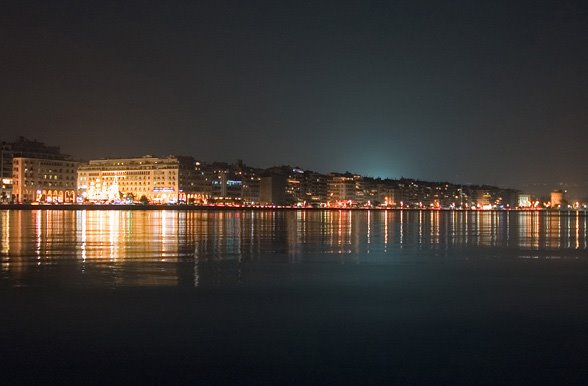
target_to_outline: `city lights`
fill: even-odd
[[[2,175],[2,194],[0,202],[16,204],[98,204],[127,205],[135,204],[172,205],[200,205],[242,207],[339,208],[356,209],[481,210],[586,210],[586,203],[577,199],[569,200],[567,190],[554,190],[548,199],[516,190],[496,187],[430,182],[404,178],[395,180],[367,177],[349,172],[324,174],[296,167],[282,166],[263,169],[250,167],[239,161],[235,164],[216,162],[210,164],[184,156],[155,157],[150,155],[132,158],[95,159],[85,162],[73,161],[70,156],[61,154],[57,148],[21,138],[20,142],[3,146],[2,158],[10,161],[13,167]],[[25,153],[30,157],[17,157]],[[11,150],[11,145],[19,151]]]

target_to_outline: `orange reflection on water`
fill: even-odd
[[[65,278],[76,277],[80,280],[106,280],[112,285],[201,285],[210,281],[211,271],[204,269],[210,261],[230,261],[236,264],[230,266],[237,278],[241,275],[241,263],[248,261],[274,261],[294,263],[313,261],[344,263],[391,261],[402,256],[424,257],[442,255],[460,255],[460,250],[493,249],[504,251],[549,251],[549,255],[570,254],[574,251],[586,251],[587,218],[585,213],[533,212],[393,211],[333,210],[265,211],[251,210],[217,211],[212,210],[192,211],[163,210],[159,211],[34,211],[0,211],[0,252],[3,272],[15,280],[31,280],[32,276],[57,271]]]

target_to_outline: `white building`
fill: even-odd
[[[80,166],[78,170],[78,191],[83,200],[92,202],[139,201],[143,195],[152,203],[167,203],[190,202],[197,198],[202,199],[197,191],[192,178],[195,174],[194,160],[189,157],[180,157],[172,156],[164,157],[144,156],[135,158],[91,160],[87,165]]]
[[[529,208],[532,206],[531,195],[529,194],[519,194],[518,197],[518,201],[517,206],[520,208]]]

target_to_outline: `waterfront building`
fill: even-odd
[[[502,209],[513,208],[517,207],[520,191],[513,189],[499,189],[493,188],[495,189],[490,189],[496,208]]]
[[[193,179],[194,187],[194,191],[198,193],[188,200],[187,203],[200,204],[207,204],[209,199],[212,194],[212,188],[210,179],[208,174],[206,173],[207,169],[205,164],[197,160],[194,167],[195,171],[194,181]]]
[[[27,139],[21,136],[15,142],[0,142],[0,202],[11,202],[16,200],[13,190],[13,161],[14,157],[21,157],[37,159],[56,160],[66,160],[72,158],[68,155],[62,154],[58,146],[48,146],[41,142]]]
[[[179,166],[178,176],[179,201],[192,204],[206,203],[210,195],[210,191],[202,182],[202,176],[199,170],[200,163],[195,161],[194,157],[188,156],[173,156],[178,160]]]
[[[212,202],[230,204],[255,204],[259,202],[260,178],[257,173],[257,169],[244,165],[242,161],[238,160],[236,164],[231,164],[223,162],[216,162],[209,164],[202,164],[200,167],[203,175],[210,188],[210,195]]]
[[[326,203],[327,199],[328,189],[328,176],[319,173],[306,171],[304,175],[301,191],[305,199],[306,203],[315,206],[319,205],[322,203]]]
[[[341,174],[335,173],[331,173],[328,182],[328,204],[331,206],[345,207],[361,205],[367,202],[363,186],[363,177],[358,175],[354,175],[350,173]]]
[[[259,203],[260,199],[261,179],[258,175],[249,175],[247,176],[243,176],[242,181],[242,194],[243,202],[247,204],[254,204]]]
[[[404,208],[427,208],[434,195],[432,188],[432,184],[415,180],[402,178],[397,183],[398,188],[395,199],[400,206]]]
[[[557,191],[552,191],[550,195],[550,207],[555,209],[559,209],[563,207],[566,203],[565,198],[565,193],[567,193],[563,190],[555,190]]]
[[[308,170],[304,170],[298,167],[289,168],[289,173],[287,181],[286,191],[287,201],[290,203],[306,206],[319,206],[327,201],[327,186],[328,176]]]
[[[387,207],[396,207],[396,190],[394,187],[381,183],[377,185],[377,200],[378,204]]]
[[[520,194],[518,195],[518,199],[517,206],[520,208],[529,208],[532,206],[531,195],[529,194]]]
[[[328,203],[332,206],[351,206],[355,200],[355,183],[352,175],[349,174],[343,175],[333,173],[330,176],[328,183]]]
[[[287,177],[283,175],[273,175],[269,176],[261,177],[260,190],[260,196],[259,200],[261,204],[265,205],[269,204],[282,205],[286,204],[286,195]]]
[[[22,157],[13,157],[13,180],[12,193],[16,202],[23,203],[35,202],[50,203],[75,203],[75,195],[76,187],[77,169],[78,163],[70,160],[49,159]]]
[[[491,192],[489,190],[485,189],[479,189],[475,191],[475,199],[476,207],[480,209],[492,209],[493,205]]]
[[[13,200],[12,193],[12,178],[13,164],[12,166],[13,154],[11,144],[5,142],[1,142],[0,145],[0,202],[8,202]]]
[[[153,203],[165,204],[170,203],[194,202],[208,199],[207,192],[199,191],[198,175],[196,171],[196,164],[193,158],[176,156],[158,157],[148,155],[142,157],[92,160],[78,168],[78,191],[84,201],[98,202],[139,201],[143,197]]]
[[[221,171],[211,179],[212,187],[212,198],[217,202],[233,203],[238,204],[242,203],[243,185],[242,177],[238,175],[235,175],[229,171]]]

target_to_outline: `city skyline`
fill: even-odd
[[[48,143],[57,143],[74,156],[88,158],[149,154],[190,154],[207,161],[243,159],[255,165],[289,164],[320,171],[349,171],[375,177],[390,178],[404,177],[469,184],[487,183],[543,193],[558,187],[588,191],[587,155],[583,148],[588,141],[585,108],[587,104],[586,4],[579,2],[493,2],[488,4],[465,2],[339,2],[330,4],[210,2],[140,6],[110,2],[80,4],[53,1],[8,4],[1,17],[7,33],[0,77],[5,85],[0,93],[3,135],[8,138],[22,135]]]
[[[192,160],[199,171],[201,167],[226,167],[227,171],[242,168],[252,171],[253,175],[283,173],[287,167],[292,174],[296,171],[303,173],[310,173],[326,177],[338,175],[352,175],[371,180],[386,182],[400,181],[404,180],[427,184],[449,184],[453,186],[476,187],[485,187],[496,189],[517,190],[523,194],[529,194],[535,198],[547,200],[549,194],[555,191],[564,191],[568,197],[573,197],[573,200],[588,201],[588,195],[585,190],[577,186],[570,186],[566,184],[534,186],[530,189],[524,189],[494,184],[488,181],[477,183],[463,183],[446,180],[427,180],[412,176],[387,177],[373,176],[360,173],[355,170],[318,170],[312,167],[302,167],[298,164],[288,164],[252,165],[244,160],[239,159],[233,160],[204,160],[192,154],[169,154],[165,155],[158,153],[138,155],[100,156],[93,159],[72,156],[69,151],[61,152],[61,147],[57,144],[46,144],[36,139],[30,139],[20,135],[15,142],[1,141],[3,148],[10,149],[14,147],[9,153],[13,151],[24,156],[29,156],[33,159],[46,159],[50,162],[54,159],[60,159],[67,163],[74,161],[76,165],[83,167],[88,164],[116,161],[128,161],[154,158],[163,160],[173,158]],[[11,159],[1,156],[0,160],[3,168],[2,176],[5,177],[12,173]]]
[[[564,189],[551,190],[549,196],[487,184],[458,184],[448,181],[425,181],[412,178],[388,179],[375,178],[347,171],[343,173],[334,171],[323,173],[290,165],[278,165],[265,168],[254,167],[243,162],[203,162],[191,156],[181,155],[102,158],[91,160],[77,160],[61,152],[60,146],[49,146],[36,140],[29,140],[22,136],[15,142],[2,141],[0,151],[1,203],[92,203],[131,204],[135,203],[213,205],[220,204],[256,206],[279,205],[292,207],[369,208],[460,209],[554,209],[586,209],[586,199]]]

